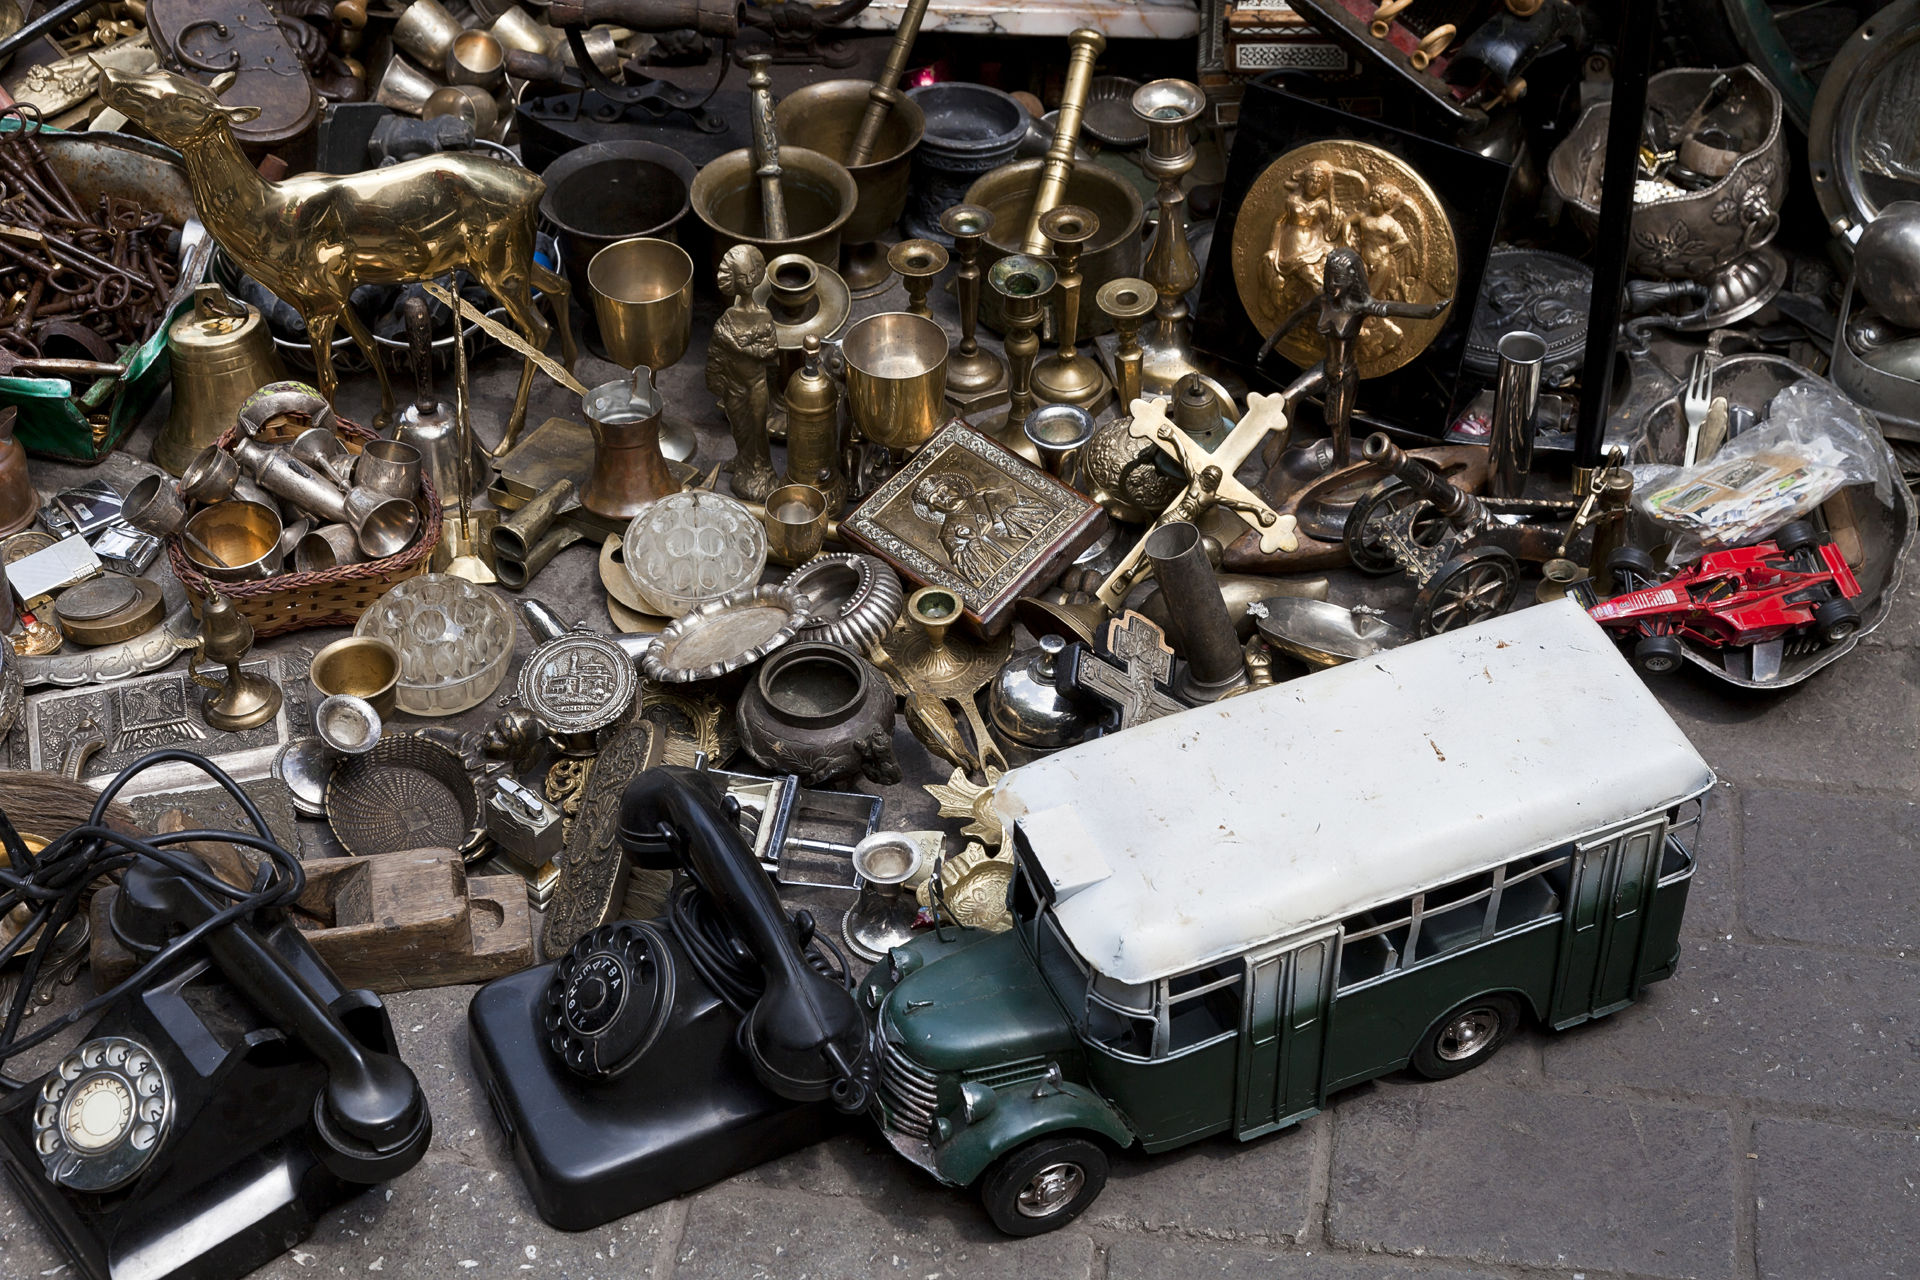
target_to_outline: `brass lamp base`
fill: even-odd
[[[272,680],[256,672],[230,670],[228,680],[220,692],[207,694],[203,704],[203,717],[209,726],[221,732],[238,733],[257,728],[272,720],[280,710],[283,699],[282,691]]]
[[[1113,400],[1113,385],[1095,360],[1075,351],[1058,353],[1035,364],[1032,374],[1032,384],[1035,397],[1040,403],[1071,404],[1097,414]]]

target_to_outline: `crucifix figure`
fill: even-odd
[[[1293,551],[1298,545],[1295,516],[1276,514],[1257,493],[1235,479],[1235,472],[1272,432],[1284,443],[1288,428],[1286,394],[1267,395],[1255,392],[1248,397],[1248,410],[1219,447],[1210,453],[1169,420],[1166,399],[1136,399],[1132,404],[1131,436],[1151,440],[1181,463],[1189,479],[1185,488],[1148,529],[1094,594],[1109,610],[1117,610],[1144,571],[1146,535],[1168,523],[1183,521],[1198,523],[1203,514],[1219,505],[1239,515],[1259,536],[1262,552]]]
[[[1106,635],[1106,659],[1079,645],[1062,654],[1062,676],[1077,690],[1110,707],[1108,732],[1117,731],[1187,709],[1161,689],[1171,677],[1174,655],[1161,628],[1142,615],[1131,611],[1109,622]]]

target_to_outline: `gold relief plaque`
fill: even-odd
[[[1325,259],[1334,248],[1346,246],[1359,252],[1373,299],[1418,304],[1451,299],[1457,284],[1458,258],[1451,223],[1430,186],[1402,159],[1378,147],[1351,140],[1326,140],[1303,145],[1275,159],[1249,188],[1238,217],[1232,248],[1233,275],[1241,302],[1263,339],[1274,332],[1304,305],[1320,297]],[[1363,379],[1387,374],[1412,360],[1433,340],[1445,323],[1445,314],[1429,319],[1369,317],[1360,328],[1357,371]],[[1275,348],[1303,369],[1324,358],[1324,345],[1314,323],[1299,323]]]

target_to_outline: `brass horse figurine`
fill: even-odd
[[[543,348],[551,331],[532,300],[535,285],[553,299],[569,369],[577,356],[568,318],[567,281],[534,261],[537,211],[546,184],[532,172],[480,155],[438,154],[351,175],[302,174],[269,183],[244,156],[231,128],[260,114],[253,106],[223,106],[216,97],[233,82],[234,73],[223,73],[206,86],[163,70],[135,74],[100,65],[102,99],[182,154],[201,219],[217,242],[246,273],[303,314],[321,390],[330,403],[339,385],[329,351],[336,323],[345,326],[378,375],[382,394],[381,423],[391,419],[395,396],[372,336],[348,302],[357,285],[429,281],[463,268],[499,300],[535,350]],[[525,420],[536,366],[527,361],[499,453],[509,448]]]

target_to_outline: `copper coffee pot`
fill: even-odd
[[[630,376],[597,386],[583,397],[582,407],[592,432],[595,448],[592,471],[581,497],[582,504],[594,514],[613,519],[629,519],[652,501],[678,490],[669,472],[659,442],[662,400],[654,385],[652,370],[643,365],[635,367]]]

